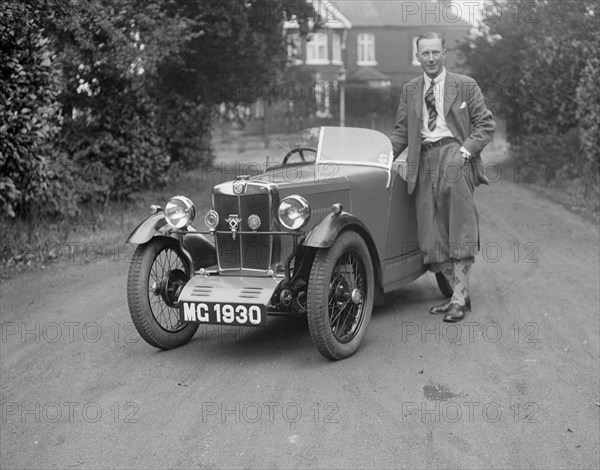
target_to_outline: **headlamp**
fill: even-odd
[[[311,214],[310,208],[307,202],[303,197],[296,195],[292,195],[282,200],[278,208],[279,219],[282,225],[289,230],[297,230],[305,226],[309,221]]]
[[[165,207],[164,215],[168,224],[174,228],[179,229],[186,227],[193,222],[195,215],[195,209],[190,199],[183,196],[175,196],[169,200]]]

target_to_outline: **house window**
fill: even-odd
[[[375,57],[375,38],[373,34],[367,33],[360,33],[357,38],[358,44],[358,56],[357,65],[362,66],[372,66],[377,64]]]
[[[302,54],[300,34],[296,32],[292,33],[289,33],[287,37],[287,52],[288,60],[293,63],[298,63],[302,62]]]
[[[417,45],[417,40],[418,36],[414,36],[412,42],[412,58],[411,65],[416,66],[420,66],[420,63],[417,58],[417,54],[418,50]]]
[[[325,64],[329,63],[328,58],[328,46],[327,35],[324,33],[316,33],[311,35],[307,43],[307,64]]]
[[[336,64],[340,64],[342,63],[341,56],[341,38],[339,34],[334,33],[332,37],[332,63]]]

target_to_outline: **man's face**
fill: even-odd
[[[436,77],[442,70],[446,56],[446,52],[442,45],[441,39],[436,38],[430,39],[421,39],[419,42],[417,54],[417,58],[426,74],[431,78]]]

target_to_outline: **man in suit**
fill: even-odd
[[[468,289],[468,280],[475,253],[479,251],[478,213],[473,198],[474,187],[481,183],[490,184],[483,172],[480,153],[493,137],[495,125],[491,112],[486,108],[481,90],[472,78],[446,71],[444,66],[446,54],[444,37],[437,33],[425,33],[417,38],[417,57],[425,74],[408,82],[403,88],[395,126],[391,139],[395,159],[407,146],[407,181],[409,194],[415,192],[419,241],[424,262],[432,272],[442,272],[455,292],[448,302],[430,309],[430,313],[444,314],[444,321],[454,322],[461,320],[472,309]]]

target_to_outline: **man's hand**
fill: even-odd
[[[466,163],[467,163],[471,160],[472,156],[470,152],[465,148],[461,146],[460,150],[459,150],[465,162]]]

